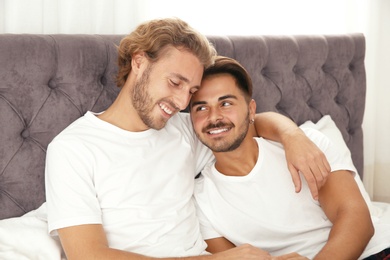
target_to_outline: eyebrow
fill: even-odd
[[[169,75],[176,77],[182,81],[184,81],[186,83],[190,83],[189,79],[180,74],[176,73],[172,73]],[[192,86],[191,88],[197,88],[201,87],[198,85],[194,85],[196,86]]]
[[[171,73],[171,76],[173,76],[178,78],[183,81],[187,83],[189,83],[189,79],[188,79],[182,75],[177,73]]]
[[[231,94],[227,94],[229,95],[221,96],[222,97],[218,98],[218,102],[219,101],[230,98],[238,100],[236,99],[238,99],[237,96]]]
[[[218,101],[220,101],[231,98],[234,99],[238,100],[236,99],[238,99],[237,96],[229,94],[227,95],[225,95],[218,98]],[[205,101],[194,101],[193,103],[192,101],[191,108],[192,108],[197,105],[203,105],[208,103]]]

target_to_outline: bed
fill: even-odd
[[[44,174],[45,154],[48,143],[64,128],[89,110],[96,112],[104,110],[112,103],[119,91],[114,82],[117,56],[116,47],[123,35],[45,35],[23,34],[1,34],[0,39],[0,203],[0,258],[32,259],[32,255],[39,255],[43,259],[58,259],[62,257],[58,241],[48,236],[46,232],[45,209],[42,205],[45,201]],[[365,55],[365,39],[363,33],[336,35],[288,35],[266,36],[208,36],[220,55],[228,56],[236,59],[246,67],[253,79],[254,91],[253,97],[257,103],[257,112],[274,111],[284,114],[300,125],[308,121],[316,123],[325,116],[329,116],[349,150],[360,177],[364,177],[363,168],[363,137],[362,124],[365,105],[366,79],[364,59]],[[19,244],[17,249],[11,246]],[[30,234],[34,239],[28,240]]]

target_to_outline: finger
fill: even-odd
[[[321,168],[317,166],[313,169],[313,167],[311,171],[316,181],[316,185],[318,190],[325,184],[327,177],[327,173]]]
[[[323,154],[319,155],[318,156],[317,161],[312,163],[310,166],[312,172],[314,177],[316,180],[317,184],[317,188],[319,189],[325,184],[328,177],[330,173],[330,166],[326,158]]]
[[[318,200],[319,190],[319,189],[317,185],[317,181],[314,174],[311,170],[307,170],[307,171],[301,173],[304,175],[308,185],[310,191],[312,195],[313,199]]]
[[[310,185],[309,186],[310,189],[314,198],[315,196],[323,185],[325,184],[328,177],[330,173],[330,166],[325,156],[322,152],[317,152],[319,153],[313,153],[311,159],[307,161],[308,165],[308,166],[305,170],[301,169],[301,171],[304,175]],[[316,181],[316,185],[312,184],[311,183]]]
[[[325,155],[326,154],[322,154],[322,162],[324,166],[325,170],[325,171],[329,173],[331,170],[330,164],[329,163]]]
[[[319,187],[317,183],[317,179],[315,175],[319,172],[318,168],[316,164],[313,159],[308,160],[304,160],[306,161],[300,163],[301,167],[299,168],[289,164],[289,170],[291,173],[293,180],[293,181],[296,186],[296,192],[300,192],[302,185],[299,173],[304,174],[303,175],[306,180],[309,189],[312,195],[313,199],[318,200]],[[313,173],[312,169],[314,168],[317,169],[317,173]]]
[[[331,172],[331,168],[329,163],[325,156],[324,157],[322,161],[323,168],[321,169],[322,175],[324,179],[324,183],[323,184],[325,183]]]
[[[295,190],[297,193],[301,191],[301,181],[298,170],[291,164],[288,164],[288,168],[290,172],[292,179],[293,182],[295,187]]]
[[[287,254],[274,257],[272,257],[272,260],[307,260],[309,259],[305,257],[300,255],[299,254],[294,252],[295,253],[291,253]]]

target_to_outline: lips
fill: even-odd
[[[229,123],[221,122],[219,122],[214,124],[210,124],[202,130],[204,131],[203,132],[208,134],[211,135],[216,135],[221,134],[227,132],[233,128],[234,126],[233,124]]]
[[[172,115],[174,111],[167,106],[167,105],[160,103],[159,105],[160,107],[166,114],[171,115]]]
[[[229,131],[231,129],[225,128],[222,128],[218,129],[214,129],[206,132],[209,134],[213,135],[218,134]]]

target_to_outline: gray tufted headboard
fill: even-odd
[[[116,69],[116,46],[123,35],[22,35],[2,34],[0,39],[0,219],[18,216],[38,207],[45,201],[44,182],[44,171],[46,147],[53,137],[69,124],[89,110],[97,112],[107,108],[119,92],[113,81]],[[365,40],[362,34],[344,35],[272,36],[209,36],[210,41],[214,43],[219,54],[235,58],[247,68],[252,77],[254,85],[254,97],[257,102],[258,111],[277,111],[288,116],[299,124],[307,120],[317,121],[325,114],[331,115],[342,133],[352,153],[354,162],[360,174],[363,174],[363,141],[362,124],[365,102],[365,92],[366,84],[364,63],[365,49]]]

